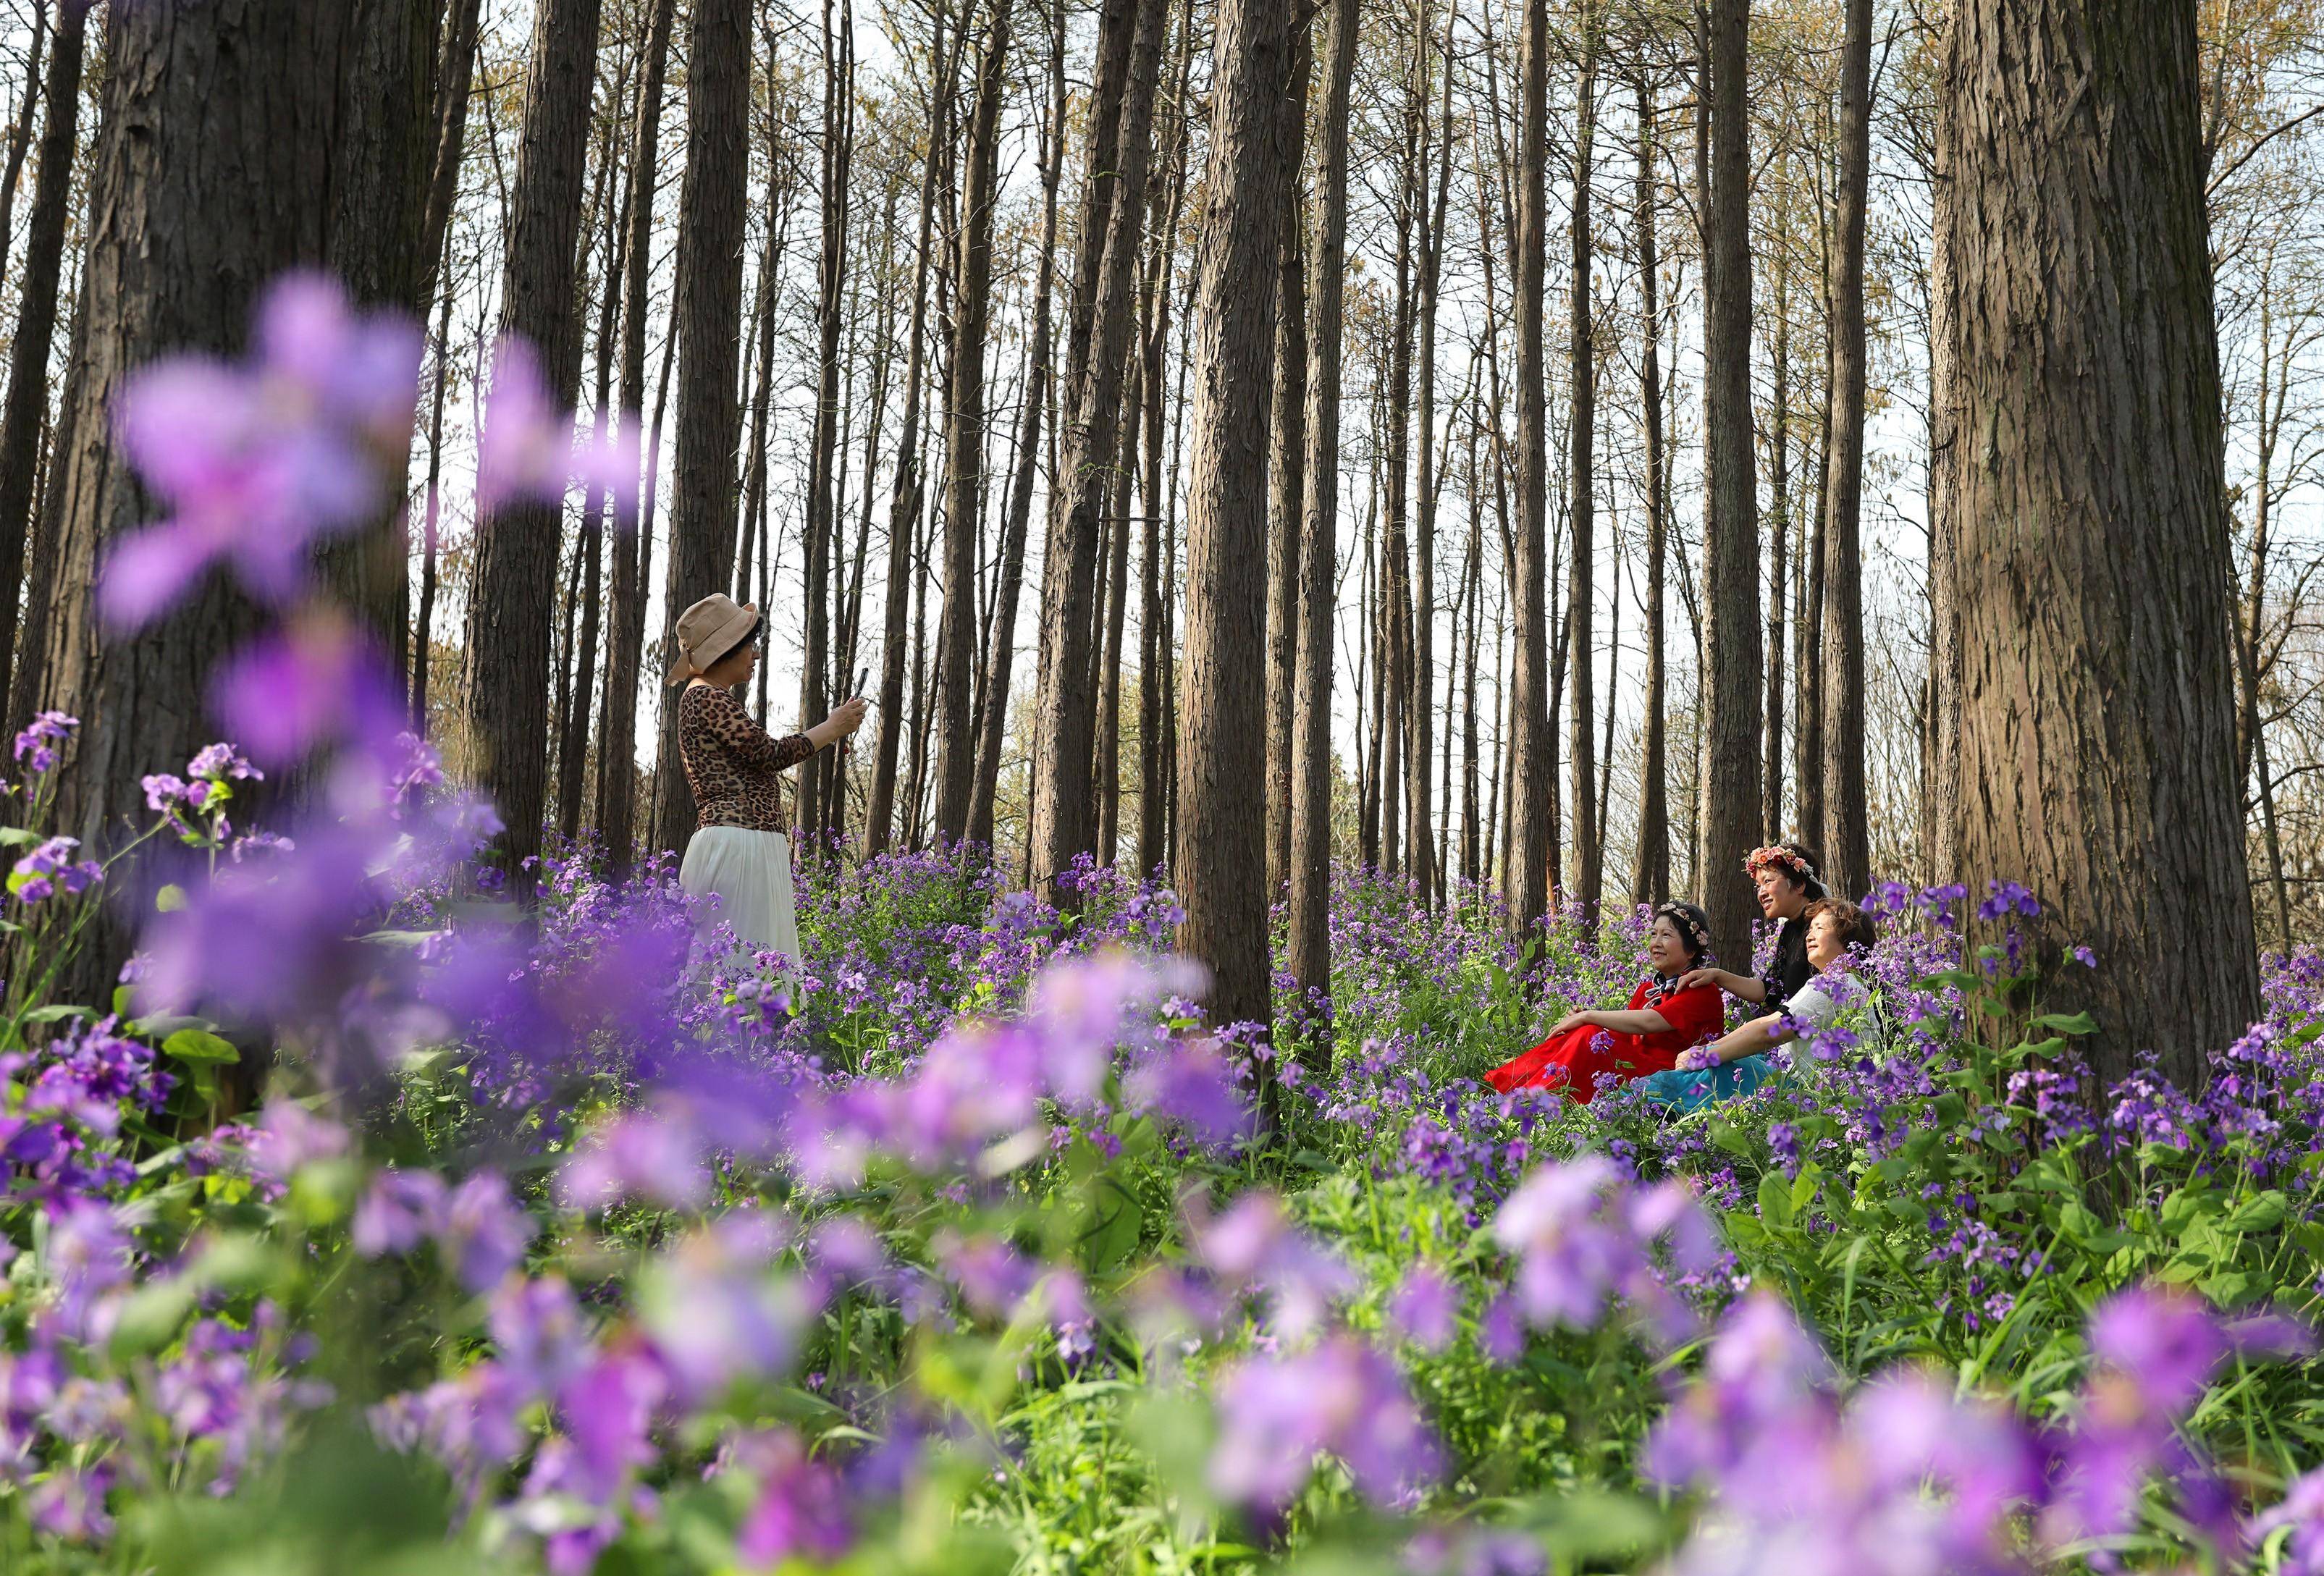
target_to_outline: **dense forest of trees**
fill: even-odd
[[[765,605],[773,642],[752,705],[779,733],[862,689],[877,708],[863,746],[800,774],[797,823],[833,856],[967,845],[1025,884],[1051,884],[1081,857],[1168,870],[1227,1018],[1269,1018],[1268,906],[1283,900],[1294,980],[1323,983],[1330,862],[1357,859],[1406,876],[1426,902],[1507,901],[1512,918],[1695,892],[1731,947],[1755,914],[1740,854],[1777,835],[1818,843],[1835,888],[2018,879],[2056,905],[2051,940],[2140,961],[2129,997],[2101,1007],[2112,1055],[2225,1043],[2253,1004],[2255,947],[2324,939],[2324,198],[2314,176],[2324,6],[2304,0],[2124,7],[2007,0],[270,0],[228,9],[1,0],[0,228],[9,365],[0,419],[0,681],[17,722],[50,705],[87,718],[69,808],[93,842],[139,812],[138,778],[208,742],[201,676],[251,625],[226,588],[131,637],[92,617],[88,585],[105,545],[153,513],[115,455],[109,405],[125,373],[173,348],[237,349],[268,278],[314,264],[428,327],[408,508],[331,548],[329,581],[394,666],[415,719],[501,807],[516,896],[544,835],[595,835],[609,863],[682,844],[693,822],[659,644],[675,611],[715,589]],[[466,483],[502,335],[521,336],[585,433],[641,425],[642,502],[631,519],[604,490],[479,512]]]

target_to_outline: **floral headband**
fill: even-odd
[[[1693,952],[1699,954],[1708,949],[1709,941],[1707,917],[1692,905],[1669,901],[1656,908],[1653,917],[1656,919],[1668,918],[1690,944]]]
[[[1762,869],[1771,865],[1786,871],[1806,886],[1820,886],[1820,879],[1812,864],[1797,853],[1778,844],[1757,848],[1746,856],[1744,862],[1747,872],[1756,876]]]

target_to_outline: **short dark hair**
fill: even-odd
[[[1804,912],[1803,919],[1810,927],[1819,917],[1828,917],[1833,921],[1838,938],[1843,946],[1852,950],[1868,951],[1877,945],[1878,938],[1877,926],[1872,916],[1856,904],[1840,899],[1824,899],[1812,903]]]
[[[1707,915],[1701,908],[1690,902],[1672,901],[1658,906],[1653,910],[1652,920],[1670,919],[1688,951],[1690,960],[1700,959],[1709,949],[1710,924]]]

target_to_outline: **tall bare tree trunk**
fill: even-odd
[[[429,174],[420,240],[421,271],[416,293],[422,302],[435,300],[464,151],[466,128],[472,97],[483,0],[452,0],[435,80]]]
[[[1270,469],[1267,730],[1268,892],[1278,893],[1288,878],[1291,844],[1294,697],[1296,672],[1300,537],[1304,505],[1308,363],[1305,225],[1301,207],[1301,182],[1312,48],[1303,27],[1290,56],[1290,79],[1281,98],[1293,176],[1279,250]]]
[[[1659,357],[1660,317],[1654,136],[1657,109],[1652,87],[1642,72],[1635,80],[1638,143],[1634,217],[1641,302],[1640,391],[1647,558],[1645,600],[1646,668],[1641,731],[1641,777],[1638,838],[1631,880],[1632,900],[1651,905],[1666,901],[1670,893],[1665,711],[1665,580],[1667,574],[1667,500],[1664,491],[1663,392]]]
[[[1139,0],[1115,141],[1100,144],[1093,117],[1087,179],[1110,189],[1103,198],[1104,243],[1090,309],[1086,350],[1067,411],[1064,459],[1050,512],[1045,556],[1031,833],[1034,886],[1045,894],[1094,843],[1091,770],[1097,698],[1090,684],[1098,538],[1109,466],[1116,457],[1123,364],[1136,312],[1136,267],[1144,217],[1149,126],[1167,17],[1167,0]],[[1085,224],[1101,201],[1093,189],[1085,206]]]
[[[1710,14],[1710,167],[1705,344],[1706,466],[1706,637],[1702,687],[1703,788],[1701,886],[1716,949],[1729,966],[1748,966],[1755,902],[1741,856],[1757,843],[1762,809],[1760,789],[1761,669],[1756,477],[1749,373],[1753,276],[1749,253],[1749,134],[1747,75],[1749,0],[1711,0]]]
[[[936,834],[940,845],[958,844],[968,832],[976,778],[974,583],[986,485],[985,359],[989,320],[1000,112],[1010,33],[1010,0],[992,0],[991,20],[979,68],[976,95],[968,126],[946,428],[946,489],[943,611],[938,635],[943,681],[938,698]]]
[[[512,893],[521,902],[531,895],[544,811],[553,585],[559,555],[561,506],[530,500],[502,509],[476,534],[465,655],[465,701],[475,780],[497,806],[506,829],[497,842]],[[539,0],[501,309],[501,330],[539,345],[549,387],[560,403],[570,404],[577,387],[581,350],[575,278],[601,11],[600,0]]]
[[[1192,38],[1182,18],[1178,40],[1169,180],[1158,223],[1149,227],[1142,352],[1144,467],[1140,491],[1148,501],[1143,532],[1141,606],[1139,874],[1149,878],[1167,866],[1169,856],[1169,807],[1173,775],[1171,650],[1167,594],[1176,493],[1176,472],[1167,488],[1164,481],[1166,354],[1170,325],[1176,249],[1173,242],[1176,217],[1186,184],[1189,113],[1185,102],[1192,52]]]
[[[913,534],[921,512],[924,484],[919,459],[928,281],[936,182],[942,158],[943,137],[930,134],[924,156],[904,397],[896,472],[890,499],[877,746],[865,839],[866,856],[876,857],[886,851],[893,835],[901,739],[908,721],[905,680],[909,648],[906,638]],[[950,98],[958,44],[947,52],[943,5],[935,13],[931,124],[942,124]]]
[[[831,703],[830,644],[831,560],[840,517],[841,334],[844,307],[850,189],[854,131],[854,56],[852,0],[839,0],[836,23],[825,0],[823,24],[825,82],[821,198],[822,235],[817,270],[817,393],[803,530],[805,626],[803,634],[798,725],[802,730],[820,721]],[[829,856],[829,775],[839,769],[836,751],[812,755],[800,768],[797,787],[798,820],[811,859],[819,863]]]
[[[982,709],[978,723],[979,740],[976,782],[967,834],[968,841],[992,852],[998,779],[1006,730],[1027,538],[1051,380],[1055,256],[1065,135],[1064,22],[1061,5],[1051,5],[1049,69],[1050,104],[1042,154],[1043,217],[1034,291],[1034,329],[1027,357],[1025,407],[1019,429],[1015,473],[1011,484]]]
[[[1572,462],[1569,506],[1572,526],[1566,619],[1572,685],[1571,758],[1576,854],[1576,896],[1586,924],[1595,924],[1603,892],[1603,852],[1595,834],[1597,806],[1593,643],[1596,373],[1591,290],[1593,259],[1591,192],[1596,119],[1598,23],[1586,0],[1581,18],[1582,60],[1578,84],[1571,226],[1572,263],[1569,358],[1572,407],[1569,437]]]
[[[1185,911],[1179,947],[1212,972],[1211,1010],[1215,1021],[1271,1025],[1272,996],[1268,943],[1268,892],[1250,878],[1265,868],[1264,797],[1249,790],[1265,773],[1264,734],[1249,724],[1265,706],[1267,468],[1280,231],[1296,165],[1282,106],[1294,41],[1290,0],[1222,0],[1216,17],[1209,162],[1188,348],[1195,383],[1191,427],[1194,449],[1187,537],[1187,612],[1178,841],[1174,872]]]
[[[1771,263],[1775,280],[1772,410],[1768,429],[1770,519],[1767,534],[1770,548],[1768,608],[1766,617],[1766,670],[1761,820],[1764,838],[1771,843],[1784,835],[1783,797],[1785,705],[1784,678],[1786,553],[1793,519],[1790,459],[1791,398],[1791,336],[1788,260],[1780,246]]]
[[[677,438],[664,597],[665,629],[674,631],[679,615],[697,599],[726,587],[736,548],[736,454],[742,425],[739,378],[743,246],[745,242],[751,75],[747,41],[751,18],[748,0],[694,0],[687,51],[687,141],[676,268],[678,365]],[[664,687],[651,846],[682,853],[694,831],[695,806],[682,770],[677,735],[678,687]]]
[[[654,483],[649,467],[641,521],[619,522],[613,544],[611,594],[613,613],[600,754],[597,823],[610,868],[616,875],[628,870],[636,842],[636,721],[647,594],[642,558]],[[623,246],[623,300],[620,355],[620,408],[633,419],[641,412],[645,396],[646,320],[660,118],[676,0],[654,0],[648,24],[628,176],[631,194]]]
[[[1545,188],[1548,24],[1545,0],[1525,0],[1521,41],[1515,291],[1517,346],[1517,526],[1515,583],[1508,590],[1517,614],[1514,681],[1509,921],[1517,935],[1524,936],[1548,908],[1551,859],[1550,805],[1555,768],[1548,711],[1546,499],[1547,470],[1543,344],[1546,218]]]
[[[12,659],[16,642],[20,584],[25,569],[25,548],[32,534],[34,497],[49,394],[49,369],[53,346],[74,163],[77,156],[80,82],[90,0],[57,0],[55,36],[48,56],[44,94],[48,108],[42,133],[22,280],[19,318],[14,327],[5,402],[0,404],[0,697],[12,694]],[[18,705],[8,714],[19,726],[40,708],[36,703]],[[36,606],[47,598],[51,588],[35,582],[29,599]],[[5,244],[7,230],[0,226],[0,246]]]
[[[104,112],[89,189],[84,272],[39,555],[54,555],[42,672],[42,697],[85,720],[58,822],[99,855],[118,847],[128,824],[147,818],[141,778],[157,763],[183,760],[216,736],[202,702],[213,663],[246,637],[257,620],[252,604],[215,578],[195,591],[173,614],[131,638],[111,638],[94,624],[90,594],[98,565],[114,542],[151,521],[151,502],[116,446],[109,415],[126,380],[162,355],[184,351],[235,355],[246,337],[254,292],[285,268],[318,265],[362,246],[411,245],[399,226],[417,200],[353,214],[331,199],[353,161],[379,155],[373,122],[348,110],[356,95],[383,102],[410,87],[379,77],[388,52],[373,32],[396,19],[375,8],[255,0],[237,7],[119,6],[106,11]],[[81,961],[59,985],[65,999],[105,1002],[115,982],[135,907],[124,900],[88,932]]]
[[[1125,411],[1113,488],[1107,578],[1113,591],[1106,602],[1098,678],[1099,704],[1093,762],[1097,861],[1110,867],[1119,860],[1120,720],[1120,662],[1126,621],[1132,483],[1137,472],[1140,416],[1139,388],[1142,379],[1139,357],[1130,357],[1126,369]]]
[[[2092,1012],[2100,1032],[2086,1044],[2102,1080],[2122,1077],[2140,1047],[2156,1047],[2164,1074],[2191,1088],[2210,1052],[2238,1035],[2258,1009],[2256,946],[2236,762],[2223,425],[2204,192],[2195,15],[2045,0],[1978,0],[1957,10],[1944,63],[1939,146],[1952,188],[1937,243],[1945,257],[1951,430],[1980,437],[1956,448],[1947,472],[1963,680],[1957,820],[1966,876],[2023,880],[2044,900],[2034,930],[2050,1008]],[[2059,963],[2069,942],[2094,947],[2106,973]]]
[[[602,619],[604,525],[609,503],[601,486],[593,479],[586,499],[581,530],[584,567],[580,636],[574,668],[572,712],[559,760],[559,829],[567,841],[577,836],[581,825],[591,706]],[[627,206],[637,199],[633,189],[625,193],[619,211],[609,214],[605,237],[608,262],[594,351],[596,372],[595,408],[598,437],[606,437],[620,416],[612,407],[616,309],[622,294]],[[600,751],[600,775],[614,763]],[[608,161],[618,151],[607,146]]]
[[[1854,898],[1869,890],[1871,880],[1865,763],[1865,687],[1859,543],[1866,399],[1864,263],[1870,130],[1871,0],[1848,0],[1842,62],[1838,184],[1838,244],[1832,302],[1830,377],[1833,411],[1832,472],[1824,535],[1825,597],[1822,639],[1825,806],[1823,838],[1827,881],[1835,893]]]

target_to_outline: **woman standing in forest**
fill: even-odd
[[[780,953],[795,966],[798,954],[788,846],[778,775],[857,730],[864,717],[865,701],[852,697],[807,732],[778,739],[754,723],[733,692],[750,680],[757,662],[763,621],[755,604],[739,605],[724,594],[712,594],[691,605],[678,619],[667,682],[687,684],[679,704],[679,746],[683,768],[698,812],[697,826],[681,867],[681,886],[691,898],[715,894],[720,899],[710,923],[724,921],[740,941],[758,951]]]

